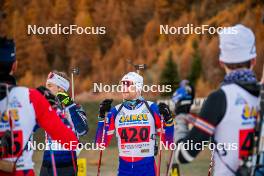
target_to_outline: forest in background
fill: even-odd
[[[125,72],[134,70],[127,62],[127,58],[138,64],[145,63],[149,67],[143,74],[145,83],[154,84],[176,82],[180,79],[193,78],[199,96],[204,96],[219,84],[224,74],[218,64],[218,35],[198,35],[194,34],[186,35],[159,35],[159,25],[182,26],[189,24],[196,26],[207,24],[214,27],[223,26],[228,26],[241,23],[251,28],[256,36],[257,60],[256,71],[258,78],[260,78],[264,61],[264,24],[261,23],[264,10],[264,2],[260,0],[205,0],[199,1],[191,0],[76,0],[0,0],[0,12],[2,17],[0,21],[0,35],[14,38],[16,43],[17,59],[19,63],[19,69],[16,75],[20,84],[34,87],[44,82],[49,71],[54,69],[70,73],[71,68],[77,66],[81,69],[76,81],[78,93],[92,89],[92,82],[117,83]],[[57,23],[66,26],[76,24],[80,26],[106,26],[106,35],[27,35],[27,24],[34,24],[41,26],[52,26]]]

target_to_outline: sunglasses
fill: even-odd
[[[133,85],[135,84],[131,81],[122,81],[120,82],[122,86],[131,87],[129,86]]]
[[[50,79],[54,77],[54,73],[52,72],[51,71],[48,75],[48,79]]]

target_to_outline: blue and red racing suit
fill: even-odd
[[[105,143],[105,147],[109,146],[110,141],[115,131],[118,142],[119,156],[119,163],[118,176],[156,176],[156,171],[154,153],[156,135],[160,135],[161,128],[162,122],[158,107],[155,103],[148,101],[142,100],[132,107],[125,103],[118,105],[111,109],[107,116],[105,120],[105,129],[104,126],[104,121],[98,121],[98,127],[96,137],[96,143]],[[163,126],[164,128],[162,137],[162,141],[169,144],[173,142],[173,135],[174,127],[172,119],[167,122],[163,122]],[[103,132],[105,132],[104,141],[102,141]]]
[[[76,151],[72,151],[62,148],[58,142],[54,141],[51,140],[50,136],[46,134],[46,142],[50,144],[46,150],[44,151],[42,167],[49,168],[51,168],[50,169],[44,172],[44,170],[41,171],[41,175],[47,175],[46,172],[51,172],[49,175],[52,175],[52,165],[51,152],[54,154],[55,163],[57,168],[57,172],[59,175],[62,171],[65,176],[68,175],[73,175],[73,173],[64,173],[64,169],[68,167],[72,167],[72,171],[76,172],[77,160]],[[78,138],[81,136],[85,135],[88,131],[88,127],[86,114],[82,107],[78,104],[73,103],[73,104],[69,106],[64,109],[57,109],[57,113],[58,115],[61,119],[64,124],[69,128],[71,128]]]

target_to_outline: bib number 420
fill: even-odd
[[[127,143],[136,143],[145,142],[149,142],[150,136],[150,127],[148,126],[131,126],[133,127],[129,127],[119,128],[118,130],[119,136],[120,134],[121,142],[122,144]]]

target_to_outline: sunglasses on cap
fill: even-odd
[[[133,85],[135,84],[131,81],[126,80],[124,81],[120,81],[121,85],[128,87],[131,87],[129,86]]]

